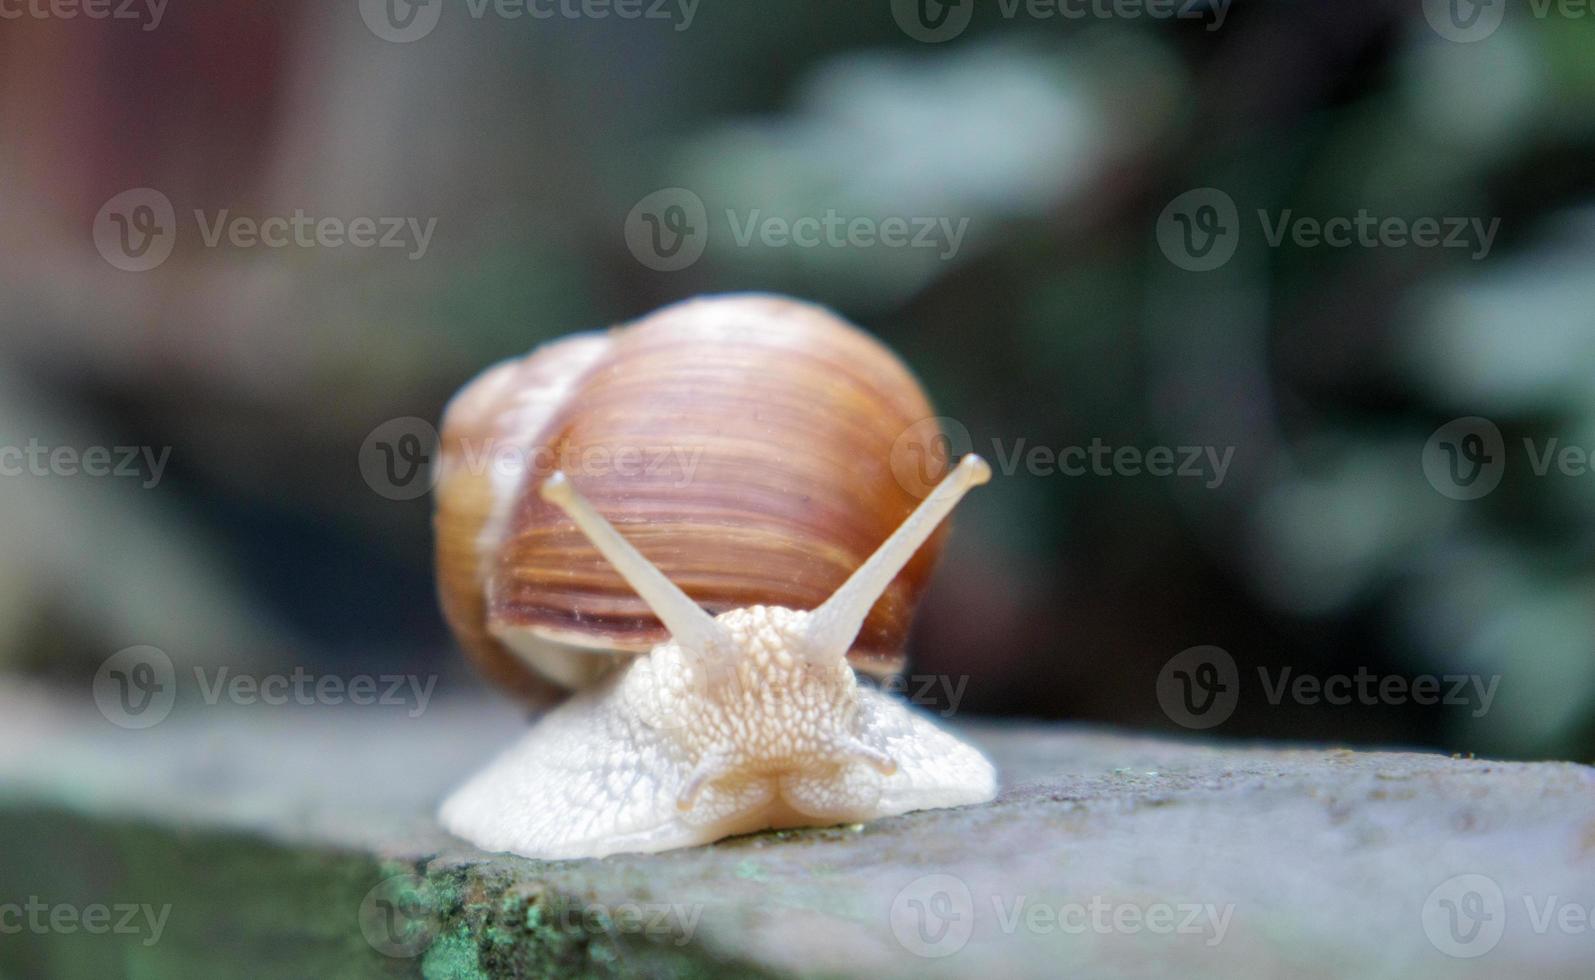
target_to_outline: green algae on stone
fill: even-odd
[[[428,980],[491,980],[491,975],[482,971],[479,961],[477,944],[466,926],[462,925],[451,932],[437,939],[426,952],[421,962],[421,974]]]

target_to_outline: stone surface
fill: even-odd
[[[502,703],[435,702],[413,719],[406,708],[182,706],[153,729],[117,729],[92,707],[40,691],[7,690],[0,707],[0,977],[91,976],[161,977],[607,975],[1234,977],[1589,977],[1595,974],[1595,771],[1572,764],[1512,764],[1421,754],[1258,748],[1219,742],[1156,739],[1064,726],[967,724],[960,727],[998,762],[1005,790],[985,807],[918,813],[857,827],[753,835],[676,853],[543,863],[479,853],[441,834],[430,815],[442,793],[509,740],[525,722]],[[88,934],[93,905],[109,906],[107,929],[132,909],[127,932]]]

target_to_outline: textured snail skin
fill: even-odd
[[[982,803],[995,796],[996,774],[985,757],[898,701],[859,683],[843,659],[820,664],[803,654],[805,612],[754,606],[718,616],[738,652],[726,677],[709,677],[674,641],[662,644],[618,674],[561,705],[445,802],[439,819],[449,831],[487,850],[547,859],[599,857],[618,852],[651,852],[712,842],[726,836],[769,828],[861,822],[914,810]]]

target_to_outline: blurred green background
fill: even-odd
[[[260,669],[444,671],[440,696],[464,696],[479,685],[447,637],[432,592],[429,499],[389,500],[361,476],[361,444],[390,418],[437,419],[448,396],[488,363],[569,332],[621,322],[697,293],[771,289],[828,304],[894,346],[978,451],[1018,461],[965,504],[913,640],[914,672],[969,677],[958,711],[1184,730],[1158,700],[1158,673],[1187,647],[1217,644],[1237,662],[1244,695],[1217,735],[1431,746],[1512,756],[1595,757],[1595,474],[1535,460],[1595,440],[1595,18],[1550,5],[1454,4],[1351,1],[1180,5],[1172,17],[1106,6],[985,3],[674,2],[534,18],[488,3],[170,1],[156,19],[23,16],[0,24],[0,445],[171,449],[158,481],[29,473],[0,476],[0,667],[13,685],[50,684],[85,695],[98,666],[119,648],[150,643],[179,663]],[[294,215],[436,220],[425,249],[207,244],[206,222]],[[1272,703],[1258,681],[1294,675],[1500,676],[1491,704]],[[1024,462],[1028,450],[1093,444],[1232,450],[1223,478],[1058,472]],[[746,221],[841,216],[946,222],[964,234],[931,247],[738,241]],[[1499,487],[1458,500],[1425,471],[1425,444],[1453,419],[1478,416],[1498,427]],[[177,236],[158,267],[132,272],[106,255],[109,201],[146,187],[170,202]],[[1465,219],[1457,246],[1358,241],[1335,246],[1273,227],[1363,214],[1409,225]],[[667,188],[666,203],[702,201],[702,256],[667,271],[636,234],[639,206]],[[1198,236],[1223,233],[1227,261],[1202,270]]]

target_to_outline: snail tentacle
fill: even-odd
[[[989,464],[977,454],[966,454],[962,460],[834,594],[809,615],[808,626],[810,655],[821,662],[838,660],[846,656],[870,611],[893,580],[969,490],[990,481],[991,471]]]
[[[711,666],[723,660],[728,638],[724,629],[629,542],[574,487],[562,471],[556,471],[541,487],[540,496],[564,511],[593,545],[648,605],[681,647]]]

